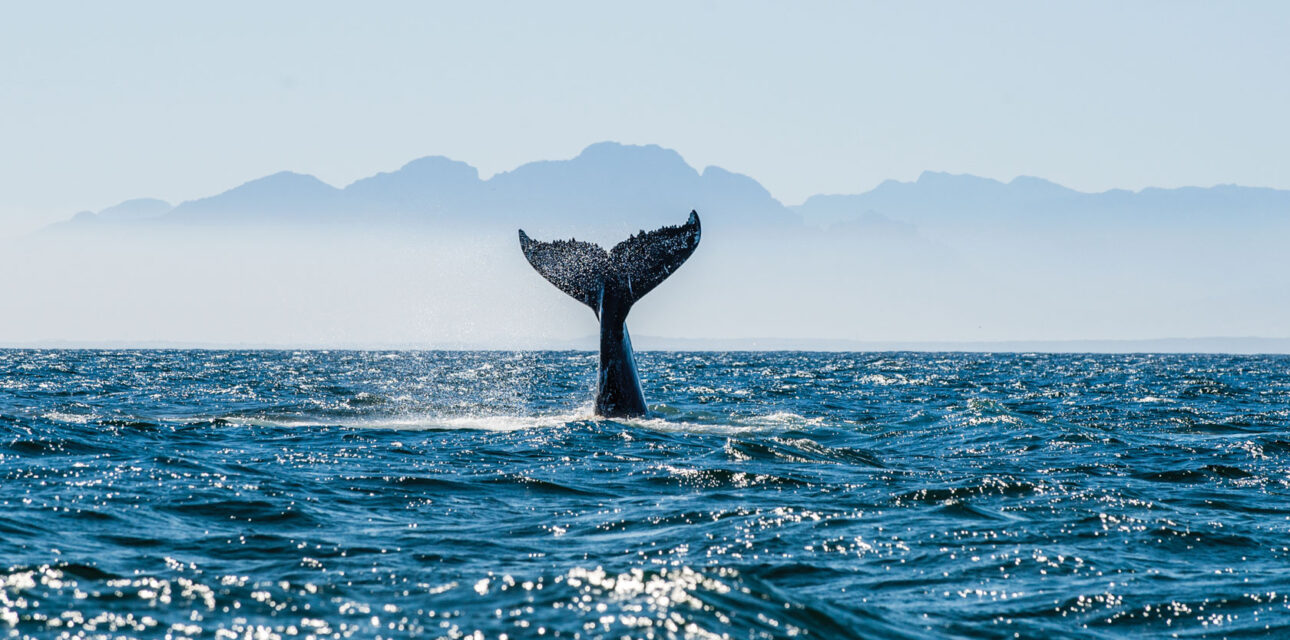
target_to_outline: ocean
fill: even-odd
[[[641,376],[654,416],[639,420],[601,420],[591,415],[597,354],[581,352],[2,350],[0,371],[0,636],[20,638],[987,638],[1290,637],[1290,359],[1281,356],[738,352],[640,353]]]

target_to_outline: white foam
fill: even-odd
[[[780,411],[763,416],[756,416],[750,417],[750,420],[766,424],[782,425],[783,424],[795,424],[818,425],[823,423],[823,419],[819,417],[813,418],[807,418],[796,413]]]
[[[41,414],[41,418],[52,421],[77,424],[86,424],[101,417],[93,414],[74,414],[54,410]]]
[[[733,417],[726,423],[713,423],[657,418],[644,418],[614,419],[614,421],[638,427],[662,432],[679,433],[699,433],[736,434],[780,429],[793,425],[816,425],[824,422],[819,418],[809,419],[790,412],[777,412],[769,414]],[[600,419],[593,416],[589,419]]]
[[[435,415],[378,417],[351,419],[269,419],[257,417],[226,418],[234,423],[257,426],[296,428],[306,428],[328,426],[365,429],[382,429],[416,431],[427,430],[475,430],[503,432],[562,426],[570,422],[598,419],[590,413],[583,414],[572,413],[568,414],[528,416],[498,415],[477,415],[449,416]]]
[[[734,417],[728,422],[701,422],[654,417],[605,419],[594,414],[592,405],[588,404],[572,412],[540,415],[405,415],[353,418],[269,418],[257,416],[225,417],[228,421],[242,425],[293,428],[313,428],[327,426],[336,426],[348,428],[419,431],[426,430],[470,430],[504,432],[559,427],[575,422],[612,422],[655,431],[671,433],[699,433],[734,434],[779,429],[794,425],[817,425],[823,423],[821,418],[808,418],[789,412],[776,412],[771,414]]]

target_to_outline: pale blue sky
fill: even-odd
[[[1232,183],[1290,188],[1290,82],[1290,2],[1171,2],[777,3],[732,2],[568,3],[423,3],[221,2],[5,3],[0,12],[0,236],[21,232],[74,213],[145,195],[178,201],[215,193],[249,179],[284,169],[310,173],[339,186],[423,155],[442,154],[474,164],[486,176],[535,159],[566,158],[600,139],[676,148],[695,167],[713,164],[751,175],[789,205],[815,193],[860,192],[887,178],[911,179],[927,168],[999,178],[1036,174],[1082,190]]]

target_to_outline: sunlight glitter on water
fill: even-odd
[[[917,354],[640,354],[645,391],[658,415],[642,420],[599,420],[590,415],[595,361],[585,353],[0,352],[0,637],[269,637],[584,638],[973,637],[1276,637],[1290,631],[1284,567],[1290,560],[1290,359],[1276,357]]]

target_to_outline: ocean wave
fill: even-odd
[[[765,353],[641,354],[641,374],[655,414],[638,420],[594,417],[594,356],[582,353],[106,352],[0,353],[0,632],[17,637],[491,637],[1012,637],[1259,637],[1290,628],[1283,568],[1288,560],[1290,361],[1262,356],[1163,356]]]

